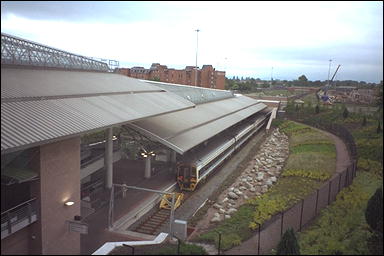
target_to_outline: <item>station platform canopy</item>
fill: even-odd
[[[46,69],[27,67],[19,67],[2,65],[1,72],[1,154],[12,152],[47,143],[68,138],[146,118],[195,107],[194,103],[171,92],[126,76],[114,73],[55,69]]]
[[[140,120],[128,124],[128,126],[165,145],[182,155],[194,147],[232,126],[254,114],[259,112],[267,108],[266,104],[261,103],[256,100],[246,96],[233,94],[232,97],[226,97],[213,101],[211,100],[204,103],[198,104],[192,109],[187,109],[177,112],[166,114],[159,116]],[[180,85],[177,85],[177,90],[180,90]]]

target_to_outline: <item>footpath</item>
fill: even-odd
[[[345,170],[346,167],[352,163],[351,160],[349,153],[346,146],[342,140],[338,137],[328,132],[312,127],[314,129],[325,134],[331,138],[334,142],[334,143],[336,150],[336,170],[335,174],[339,173]],[[255,255],[254,244],[258,242],[255,241],[255,237],[251,237],[251,238],[245,241],[238,246],[235,247],[223,253],[223,254],[230,255]]]

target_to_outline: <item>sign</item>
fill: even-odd
[[[88,224],[77,221],[68,221],[69,227],[69,231],[76,232],[83,234],[88,234]]]

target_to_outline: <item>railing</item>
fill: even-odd
[[[36,198],[33,198],[1,213],[1,239],[2,239],[36,221],[37,219],[37,209]]]
[[[1,64],[34,66],[56,68],[72,69],[89,70],[105,72],[109,71],[108,64],[79,55],[74,54],[27,40],[3,33],[1,35]]]

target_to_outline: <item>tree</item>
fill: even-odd
[[[349,113],[347,109],[348,108],[344,108],[343,114],[343,118],[346,119],[347,118]]]
[[[369,199],[365,213],[365,217],[368,224],[371,228],[372,230],[381,232],[382,234],[383,228],[383,204],[382,189],[378,188],[373,196]]]
[[[300,250],[299,245],[296,238],[295,234],[292,228],[288,228],[290,229],[287,229],[279,243],[277,247],[277,255],[300,255]]]
[[[383,205],[382,188],[378,188],[373,196],[369,199],[365,213],[366,221],[372,230],[373,231],[371,237],[368,238],[367,243],[370,253],[374,255],[383,255]]]
[[[318,114],[320,112],[319,105],[316,105],[315,109],[315,113]]]
[[[298,79],[298,80],[303,82],[307,82],[308,80],[305,75],[301,75]]]

